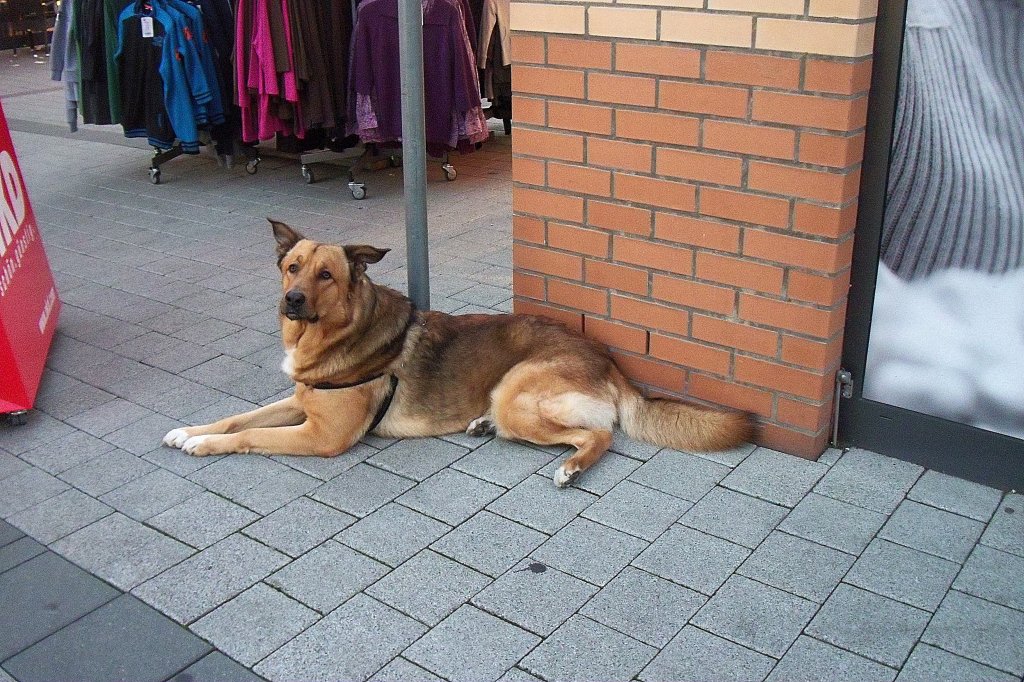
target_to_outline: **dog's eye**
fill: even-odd
[[[289,273],[294,273],[298,271],[299,267],[298,263],[293,263],[289,265],[287,269]]]
[[[322,270],[319,274],[320,279],[327,280],[331,280],[332,276],[330,272],[326,270]]]

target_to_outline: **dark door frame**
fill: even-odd
[[[1004,489],[1024,489],[1024,441],[948,420],[866,399],[862,394],[878,267],[883,219],[905,26],[907,0],[879,3],[860,195],[843,350],[843,366],[853,374],[853,393],[851,398],[842,400],[839,412],[840,444],[860,447],[916,463],[942,472]]]

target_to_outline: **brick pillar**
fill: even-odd
[[[760,415],[762,444],[807,457],[819,456],[827,443],[834,374],[839,364],[857,204],[876,2],[869,0],[652,0],[613,3],[512,2],[515,131],[513,136],[514,284],[516,311],[550,315],[608,344],[625,373],[652,392],[745,409]]]

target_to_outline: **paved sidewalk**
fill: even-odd
[[[194,662],[216,649],[268,680],[800,680],[1020,680],[1024,666],[1024,499],[860,450],[832,451],[815,463],[752,446],[714,455],[663,450],[618,438],[611,452],[573,488],[558,491],[549,479],[565,452],[467,436],[399,441],[368,437],[348,454],[332,459],[243,456],[198,459],[158,445],[164,432],[270,402],[286,392],[275,313],[278,285],[266,215],[285,220],[319,239],[390,246],[394,251],[370,271],[377,281],[405,288],[401,171],[367,173],[368,199],[353,201],[340,177],[306,186],[293,160],[265,157],[256,175],[220,167],[209,157],[177,159],[164,167],[162,186],[148,184],[148,152],[107,127],[65,134],[60,97],[41,65],[0,55],[0,92],[65,306],[37,405],[26,427],[0,428],[0,519],[0,594],[5,603],[26,595],[16,577],[59,569],[91,596],[75,613],[0,654],[0,681],[54,679],[55,651],[71,647],[80,670],[97,670],[112,653],[88,638],[83,624],[104,620],[102,609],[127,609],[140,619],[132,644],[143,649],[174,621],[190,631],[168,629]],[[501,134],[481,152],[455,161],[460,177],[448,184],[435,164],[430,173],[432,304],[451,312],[505,311],[511,308],[510,142]],[[231,673],[187,672],[190,679],[235,679]],[[127,669],[101,677],[143,678]]]

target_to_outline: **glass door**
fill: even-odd
[[[840,406],[840,433],[845,441],[955,474],[1004,487],[1020,487],[1024,480],[1024,30],[1024,0],[910,0],[880,4],[871,102],[843,363],[853,376],[853,396]]]

